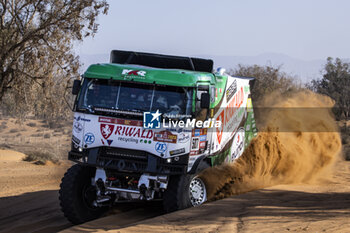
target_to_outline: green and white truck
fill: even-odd
[[[67,158],[77,164],[69,168],[62,180],[59,194],[60,204],[67,219],[75,224],[82,223],[100,217],[113,205],[123,202],[162,200],[165,211],[169,212],[193,206],[198,206],[205,202],[207,197],[205,184],[197,175],[208,167],[232,162],[240,156],[256,133],[255,123],[250,94],[250,86],[253,78],[232,77],[225,73],[222,68],[213,73],[213,60],[205,59],[113,50],[111,54],[110,63],[90,65],[80,79],[74,81],[72,92],[76,97],[74,108],[74,117],[71,149]]]

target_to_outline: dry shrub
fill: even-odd
[[[6,144],[2,143],[1,145],[0,143],[0,149],[5,149],[3,150],[7,149],[10,149],[12,147]]]
[[[44,135],[41,133],[35,133],[37,134],[32,134],[29,136],[36,137],[41,137]],[[39,129],[39,131],[40,131],[40,130]]]
[[[4,130],[5,129],[9,127],[5,124],[1,124],[0,126],[0,130]]]
[[[343,155],[345,160],[350,161],[350,144],[348,145],[343,146]]]
[[[32,122],[31,122],[27,124],[27,126],[32,127],[36,127],[36,123]]]
[[[17,129],[12,129],[8,132],[11,133],[18,133],[20,131]]]
[[[59,162],[58,158],[53,154],[48,152],[42,151],[32,151],[25,154],[27,155],[23,158],[23,161],[33,162],[38,165],[44,165],[48,162],[46,161],[50,161],[56,164]]]

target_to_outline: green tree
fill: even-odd
[[[248,65],[246,66],[242,65],[238,65],[238,68],[230,71],[229,74],[233,76],[254,77],[255,81],[254,85],[251,91],[252,95],[253,102],[256,103],[263,99],[264,96],[273,92],[278,92],[284,94],[298,88],[298,86],[294,80],[293,77],[289,76],[284,72],[282,72],[280,67],[263,66],[253,65]]]
[[[333,58],[329,57],[325,66],[323,75],[322,79],[316,79],[311,81],[307,86],[310,89],[318,93],[326,95],[333,99],[335,102],[334,113],[338,119],[349,119],[350,115],[350,63],[343,62],[341,59],[337,58],[334,60]]]
[[[98,27],[95,21],[97,16],[101,13],[106,14],[108,10],[108,3],[104,0],[0,0],[0,103],[7,92],[10,95],[6,97],[12,100],[16,105],[20,105],[21,102],[23,106],[33,105],[36,100],[41,101],[45,104],[60,105],[63,97],[63,86],[67,86],[67,82],[78,75],[79,61],[79,57],[73,53],[73,42],[82,41],[85,37],[94,35]]]

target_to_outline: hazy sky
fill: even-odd
[[[93,39],[87,39],[77,48],[77,53],[86,54],[108,53],[113,49],[130,50],[165,53],[177,55],[216,55],[253,56],[265,53],[282,53],[296,58],[308,60],[313,59],[324,59],[329,56],[345,58],[350,57],[350,0],[216,0],[178,0],[174,1],[166,0],[109,0],[110,8],[108,15],[99,17],[98,21],[100,25],[99,30]]]

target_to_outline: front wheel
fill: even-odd
[[[204,203],[207,199],[207,195],[205,183],[196,175],[201,171],[209,167],[208,163],[202,162],[199,167],[196,174],[190,174],[175,176],[170,177],[167,189],[165,190],[163,198],[163,207],[166,212],[170,212],[191,207],[199,206]]]
[[[189,195],[190,201],[192,206],[198,206],[204,203],[207,199],[206,187],[204,182],[203,181],[203,180],[196,176],[190,181],[189,188]]]
[[[62,179],[60,187],[59,195],[60,205],[65,217],[74,224],[80,224],[100,217],[108,211],[109,207],[107,206],[100,207],[95,205],[97,196],[96,193],[96,187],[90,183],[95,174],[96,169],[91,167],[83,166],[76,164],[69,168]]]

